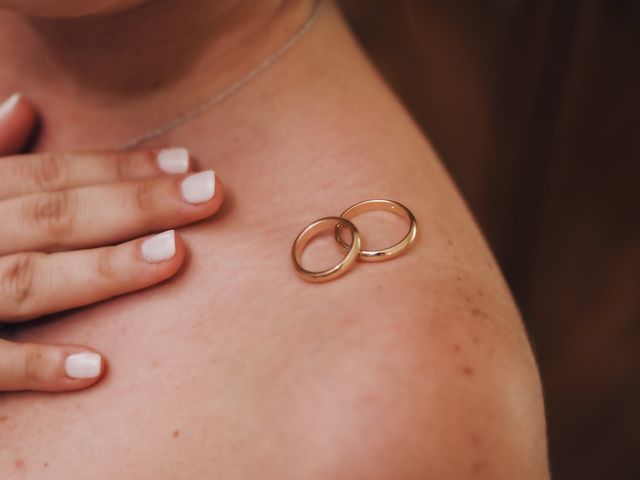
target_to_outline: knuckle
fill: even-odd
[[[51,190],[58,190],[68,183],[68,165],[63,156],[56,154],[49,154],[41,157],[34,165],[32,175],[36,183],[41,189],[46,191]]]
[[[139,213],[146,217],[154,213],[156,209],[156,202],[154,198],[154,190],[152,182],[142,182],[137,186],[135,188],[135,204]]]
[[[109,249],[103,249],[99,254],[97,268],[97,272],[100,278],[104,280],[111,281],[115,280],[116,271],[115,270],[112,259],[111,250]]]
[[[133,164],[128,154],[124,153],[116,153],[113,162],[115,166],[116,172],[116,177],[118,181],[125,181],[130,179],[134,177],[134,171]]]
[[[8,262],[0,271],[0,278],[3,291],[3,300],[7,300],[14,307],[11,309],[17,313],[24,311],[26,306],[31,303],[35,295],[36,277],[35,273],[38,254],[34,253],[24,253],[9,257]]]
[[[38,347],[34,345],[27,345],[23,347],[24,351],[22,361],[22,375],[24,380],[27,385],[34,385],[38,384],[40,377],[40,368],[43,356]]]
[[[68,236],[72,233],[73,229],[75,214],[75,209],[72,195],[67,191],[63,191],[39,196],[32,202],[30,215],[33,221],[38,227],[54,237],[64,237]]]

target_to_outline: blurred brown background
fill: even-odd
[[[640,194],[640,0],[366,0],[340,1],[367,51],[430,137],[476,215],[506,275],[525,318],[541,368],[547,404],[552,471],[556,479],[640,479]]]

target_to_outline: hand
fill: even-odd
[[[185,258],[185,248],[179,236],[173,230],[111,246],[117,242],[191,223],[213,215],[222,203],[222,188],[212,171],[189,174],[189,158],[185,150],[149,150],[120,153],[37,154],[6,156],[17,151],[28,137],[35,120],[35,112],[25,99],[14,98],[0,108],[0,322],[18,322],[92,303],[161,282],[177,272]],[[68,345],[16,344],[0,338],[0,391],[30,390],[65,391],[85,388],[97,382],[105,369],[102,356],[87,347]]]

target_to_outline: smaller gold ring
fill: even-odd
[[[373,199],[360,202],[350,207],[341,214],[341,217],[350,220],[359,215],[368,212],[376,210],[385,210],[407,218],[410,224],[409,230],[405,237],[396,244],[390,247],[380,250],[361,250],[359,253],[359,260],[373,262],[388,260],[402,253],[415,239],[417,232],[417,222],[412,212],[406,207],[398,202],[384,199]],[[351,248],[342,238],[340,224],[336,224],[335,235],[336,239],[344,250]]]
[[[358,231],[354,224],[347,219],[339,217],[325,217],[314,222],[309,225],[299,233],[294,242],[291,253],[295,268],[300,277],[308,281],[315,282],[324,282],[338,277],[347,272],[354,264],[360,250],[361,244],[360,236]],[[317,272],[306,270],[301,265],[301,256],[304,249],[308,243],[317,233],[339,227],[337,226],[341,225],[349,229],[352,235],[352,242],[350,246],[344,242],[344,247],[348,252],[346,256],[336,265],[326,270]]]

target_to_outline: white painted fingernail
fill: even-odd
[[[157,161],[160,169],[169,174],[179,174],[187,172],[189,167],[189,151],[185,148],[172,148],[168,149],[164,149],[158,152]]]
[[[172,258],[175,254],[176,249],[175,244],[175,230],[170,230],[156,235],[146,240],[142,243],[141,250],[143,258],[149,263],[158,263]]]
[[[22,96],[18,93],[15,93],[0,105],[0,118],[5,115],[9,113],[16,105],[20,100]]]
[[[66,359],[65,364],[65,369],[66,375],[72,378],[78,379],[95,378],[100,374],[101,368],[102,358],[99,354],[86,352],[69,355]]]
[[[188,202],[194,204],[205,202],[213,198],[215,191],[215,174],[213,170],[206,171],[191,175],[184,179],[181,185],[182,197]]]

